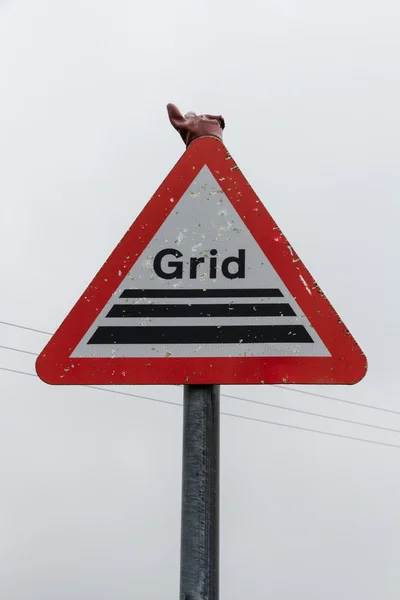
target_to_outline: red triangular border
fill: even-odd
[[[42,380],[51,384],[113,384],[265,384],[354,384],[363,378],[367,369],[366,357],[257,196],[222,143],[214,138],[201,138],[192,143],[145,207],[36,360],[36,370]],[[206,163],[224,192],[320,337],[332,356],[328,357],[307,357],[159,358],[68,358],[174,207]],[[311,293],[307,291],[301,277],[306,281]]]

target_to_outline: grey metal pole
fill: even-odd
[[[184,385],[183,444],[182,505],[180,584],[180,600],[219,600],[219,433],[220,411],[220,385]]]

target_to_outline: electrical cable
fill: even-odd
[[[21,349],[7,346],[1,345],[0,346],[1,349],[5,349],[7,350],[21,353],[36,356],[37,358],[38,354],[37,353]]]
[[[353,420],[321,414],[294,408],[287,407],[265,402],[241,397],[225,394],[221,394],[221,396],[228,398],[259,405],[265,406],[309,416],[321,418],[365,427],[382,430],[388,432],[400,434],[400,430]],[[21,353],[37,356],[37,353],[32,352],[12,347],[0,345],[0,348]],[[103,390],[103,388],[94,388],[97,389]],[[271,386],[275,388],[280,386]],[[122,392],[114,392],[118,394]],[[135,396],[133,393],[129,395]],[[92,388],[95,386],[88,386]]]
[[[287,386],[272,384],[271,387],[274,387],[283,391],[290,391],[306,395],[351,405],[374,410],[396,415],[400,415],[400,411],[376,406],[371,404],[362,403],[339,398],[304,390],[295,389]],[[49,332],[28,327],[5,321],[0,321],[0,324],[48,335],[54,335]],[[229,396],[225,394],[221,394],[221,396],[234,398],[233,396]],[[25,350],[24,352],[28,354]]]
[[[377,429],[400,434],[400,430],[357,421],[354,420],[336,417],[299,409],[287,407],[251,399],[223,394],[220,394],[226,397],[232,399],[240,400],[241,401],[260,405],[288,411],[302,414],[310,416],[322,418],[341,422],[356,425]]]
[[[324,435],[337,438],[345,439],[387,447],[400,449],[400,445],[393,444],[369,439],[356,437],[309,428],[302,427],[268,420],[225,412],[220,411],[222,415],[245,420],[283,427],[296,430]],[[176,406],[182,406],[182,404],[170,401],[136,395],[126,392],[121,392],[109,389],[99,388],[95,386],[82,386],[84,387],[99,390],[110,393],[115,393],[128,396],[131,396],[161,403],[170,404]],[[0,365],[0,370],[13,373],[34,377],[38,376],[35,374],[13,369],[2,367]]]
[[[329,396],[322,394],[311,392],[305,390],[295,389],[291,387],[272,384],[271,388],[272,387],[278,388],[282,391],[290,391],[311,396],[319,397],[320,398],[347,404],[379,411],[393,414],[400,415],[400,411],[398,411],[391,409],[379,407],[374,405],[357,402]]]
[[[40,330],[25,326],[19,325],[17,324],[4,321],[0,321],[0,324],[9,326],[22,329],[39,333],[49,335],[54,335],[51,333],[46,331]]]
[[[330,416],[294,408],[286,407],[260,401],[226,394],[221,394],[221,396],[228,398],[250,403],[257,404],[270,407],[315,417],[327,419],[336,421],[346,423],[378,429],[394,433],[400,433],[400,430],[371,424],[337,417]],[[37,356],[37,353],[32,352],[12,347],[0,345],[0,348],[30,355]],[[95,389],[103,390],[103,388],[94,388]],[[125,395],[125,393],[119,392],[114,393],[120,393]],[[313,395],[320,396],[319,394],[311,394]],[[360,405],[357,403],[352,403],[352,404]],[[279,386],[270,386],[273,387],[281,387]],[[129,395],[136,396],[133,394],[127,394]],[[292,391],[300,391],[296,390],[292,389]],[[93,388],[93,386],[89,386]]]

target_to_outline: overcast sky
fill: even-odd
[[[284,0],[135,2],[127,0],[0,0],[0,223],[1,275],[0,320],[53,333],[185,148],[168,121],[164,105],[172,100],[184,111],[222,113],[227,121],[224,140],[237,163],[368,356],[370,372],[360,384],[350,387],[295,388],[400,412],[397,378],[399,350],[399,207],[400,5],[397,0]],[[92,389],[49,387],[36,378],[2,370],[0,374],[0,596],[6,600],[174,600],[178,599],[182,410],[177,406]],[[400,449],[222,416],[221,599],[398,600],[400,593]],[[273,387],[223,387],[222,393],[400,430],[400,416]],[[399,445],[399,434],[222,398],[224,412]],[[39,353],[49,336],[1,324],[0,345]],[[34,356],[0,348],[0,367],[34,373]],[[180,388],[128,387],[117,391],[180,403]]]

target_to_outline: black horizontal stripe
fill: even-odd
[[[194,304],[190,305],[186,304],[130,305],[118,304],[113,306],[106,316],[111,318],[160,317],[166,318],[177,317],[187,317],[191,318],[204,317],[252,317],[295,316],[295,313],[289,304],[281,303],[259,304]]]
[[[146,326],[99,326],[87,344],[159,344],[163,343],[170,344],[188,344],[192,343],[205,344],[214,343],[218,344],[239,343],[314,343],[303,325],[271,325],[267,326]]]
[[[231,298],[238,297],[283,297],[283,293],[278,289],[269,289],[249,288],[247,289],[190,289],[186,290],[182,289],[125,289],[121,294],[120,298],[198,298],[202,297],[206,298],[227,297]]]

